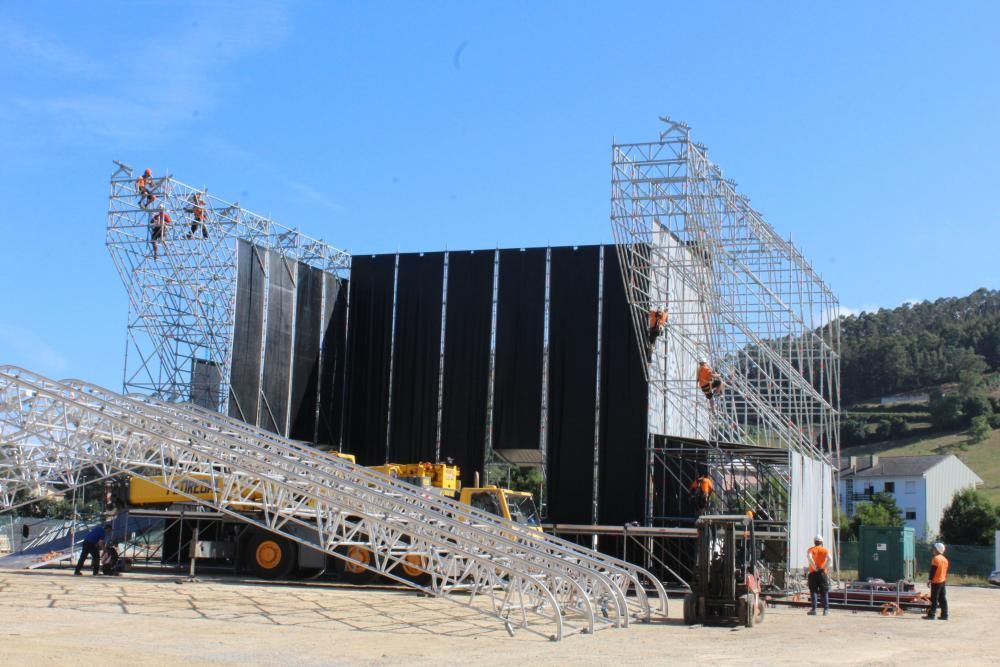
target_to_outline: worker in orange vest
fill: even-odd
[[[691,483],[690,490],[698,507],[699,514],[703,513],[707,508],[714,489],[714,482],[708,474],[702,474]]]
[[[931,589],[930,598],[930,607],[927,615],[922,618],[926,620],[934,620],[936,611],[940,608],[939,620],[948,620],[948,608],[946,596],[946,584],[949,561],[944,555],[945,545],[939,542],[932,545],[933,555],[930,566],[929,584]]]
[[[720,377],[708,364],[707,360],[703,358],[699,360],[697,372],[697,383],[712,406],[714,408],[714,397],[722,394],[722,382]]]
[[[649,311],[647,333],[647,361],[651,361],[654,347],[656,341],[664,332],[668,317],[667,310],[653,309]]]
[[[823,615],[827,617],[829,610],[829,574],[830,552],[824,545],[824,537],[817,534],[814,538],[814,546],[807,550],[807,555],[809,571],[807,579],[811,597],[811,609],[807,614],[812,615],[817,615],[817,600],[819,593],[823,594]]]
[[[206,215],[205,200],[201,192],[195,192],[191,198],[191,205],[184,210],[192,214],[192,220],[190,226],[190,230],[186,236],[189,240],[195,237],[200,226],[203,239],[208,239],[207,219]]]
[[[156,197],[153,191],[155,185],[152,175],[151,169],[147,168],[142,175],[136,180],[136,189],[139,196],[139,205],[143,208],[147,208],[155,201]]]

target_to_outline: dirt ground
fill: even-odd
[[[754,629],[686,626],[679,620],[680,604],[672,600],[670,619],[663,622],[601,631],[592,636],[573,636],[557,643],[523,633],[511,638],[498,623],[446,601],[423,597],[402,590],[358,589],[317,585],[266,585],[211,578],[191,583],[173,576],[131,573],[115,578],[74,577],[69,572],[0,572],[0,665],[78,664],[131,665],[222,664],[247,665],[414,664],[641,664],[712,664],[963,665],[1000,664],[1000,588],[950,588],[951,620],[927,622],[912,614],[890,619],[871,613],[833,612],[830,617],[808,617],[803,610],[784,607],[768,609],[765,622]]]

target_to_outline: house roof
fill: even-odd
[[[918,455],[912,456],[878,457],[877,463],[872,467],[870,456],[857,456],[857,470],[852,472],[849,457],[841,457],[840,474],[842,478],[863,478],[893,476],[920,476],[947,458],[953,455]]]

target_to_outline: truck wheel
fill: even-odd
[[[294,548],[291,542],[276,535],[265,533],[255,533],[248,542],[245,554],[245,560],[248,564],[249,570],[254,576],[266,579],[275,579],[287,576],[295,565],[295,557]]]
[[[402,562],[393,569],[393,574],[401,577],[418,585],[425,586],[431,582],[431,576],[426,572],[427,564],[427,560],[423,555],[411,553],[405,555]]]
[[[337,548],[337,552],[345,555],[359,563],[338,559],[340,568],[341,581],[354,585],[364,585],[373,582],[378,574],[362,565],[372,565],[374,561],[372,552],[365,547],[358,545]]]

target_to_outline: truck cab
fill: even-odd
[[[460,502],[531,528],[541,531],[541,522],[531,493],[500,488],[494,485],[482,487],[471,487],[461,489],[459,498]]]

